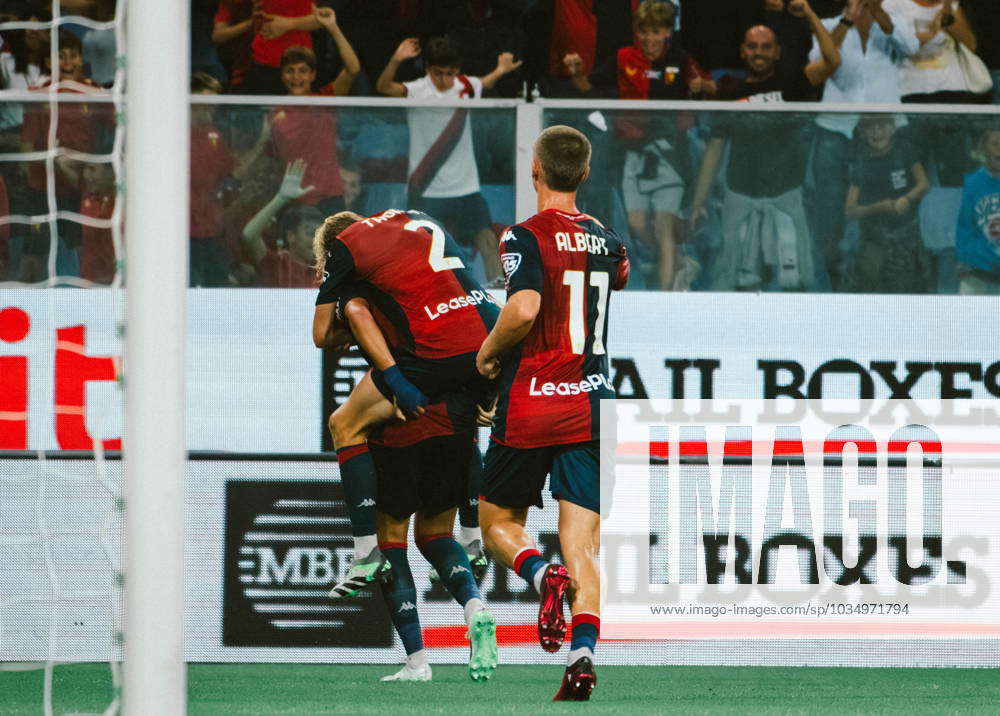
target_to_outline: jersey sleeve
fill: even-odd
[[[324,273],[324,279],[320,287],[316,301],[316,305],[336,303],[339,297],[344,283],[353,276],[355,268],[354,259],[346,245],[338,239],[333,242],[327,255]]]
[[[483,94],[483,84],[481,78],[473,76],[469,76],[468,79],[473,88],[474,96],[473,98],[481,98]]]
[[[620,257],[618,262],[614,281],[612,285],[612,290],[623,290],[627,285],[630,274],[630,263],[626,248],[624,244],[619,244],[618,252]]]
[[[520,226],[513,226],[501,237],[500,257],[506,280],[508,299],[521,290],[529,289],[542,293],[544,282],[543,267],[536,238],[528,229]]]

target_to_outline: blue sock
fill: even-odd
[[[472,570],[465,551],[450,534],[432,535],[418,543],[420,551],[437,571],[444,585],[457,602],[464,607],[469,600],[475,598],[482,599],[473,577]]]
[[[468,474],[468,500],[459,507],[459,522],[462,527],[473,528],[479,527],[478,506],[478,498],[480,494],[483,470],[482,458],[477,446],[475,446]]]
[[[600,618],[594,614],[586,613],[580,613],[573,616],[572,625],[571,652],[580,649],[587,649],[592,653],[594,651],[599,632]]]
[[[536,549],[522,549],[515,557],[513,569],[523,579],[533,586],[535,586],[535,576],[538,571],[544,569],[548,564]]]
[[[376,507],[376,473],[374,463],[366,443],[337,449],[337,456],[340,469],[341,479],[348,515],[351,521],[352,535],[356,537],[372,535],[376,533],[375,519]]]
[[[389,584],[382,587],[383,596],[389,609],[391,620],[402,642],[407,656],[423,649],[422,635],[416,603],[417,599],[415,585],[407,558],[406,544],[384,543],[379,545],[382,552],[392,565],[393,571],[393,579]]]

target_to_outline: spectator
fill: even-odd
[[[322,27],[314,13],[313,0],[255,0],[254,33],[251,43],[252,59],[245,85],[247,92],[255,94],[283,94],[280,64],[285,51],[294,45],[312,50],[312,39],[310,33]]]
[[[304,176],[307,167],[302,160],[297,160],[288,166],[277,193],[243,228],[243,243],[245,250],[256,268],[259,285],[272,288],[311,288],[317,285],[312,244],[315,231],[323,223],[325,216],[313,206],[289,204],[309,192],[311,187],[303,186]],[[276,250],[269,248],[262,237],[265,229],[277,218],[279,226],[279,237]]]
[[[802,197],[808,148],[803,120],[786,114],[739,112],[716,121],[702,162],[691,210],[692,230],[704,218],[706,203],[728,139],[730,146],[725,199],[722,209],[722,246],[715,264],[714,290],[757,290],[773,279],[783,289],[816,288],[817,280],[812,245]],[[747,30],[741,52],[747,68],[747,78],[720,82],[719,97],[753,103],[810,100],[816,88],[840,66],[840,55],[835,43],[806,0],[792,0],[789,11],[806,19],[822,50],[822,59],[813,62],[795,76],[780,76],[776,68],[780,50],[773,31],[761,25]]]
[[[686,131],[691,125],[690,117],[674,114],[641,112],[620,114],[616,126],[618,138],[625,149],[623,192],[630,231],[640,258],[644,252],[656,267],[657,280],[651,281],[664,289],[672,288],[677,245],[681,232],[680,210],[685,186],[689,180],[689,152]],[[648,0],[639,6],[634,19],[635,44],[622,48],[589,77],[582,74],[583,60],[578,54],[564,57],[574,87],[581,96],[611,96],[623,99],[679,100],[715,94],[715,84],[693,59],[673,40],[674,9],[668,2]]]
[[[215,14],[211,40],[217,47],[218,56],[228,75],[228,84],[231,92],[240,93],[245,91],[253,56],[251,46],[254,35],[254,0],[220,0]]]
[[[974,52],[979,45],[961,6],[953,6],[952,0],[885,0],[886,10],[914,27],[920,46],[920,50],[903,61],[900,78],[902,102],[927,103],[963,103],[978,102],[984,99],[969,92],[959,59],[957,42]]]
[[[518,58],[523,57],[525,35],[523,2],[508,0],[436,0],[432,2],[421,2],[417,25],[430,37],[437,36],[446,37],[462,61],[462,70],[471,75],[486,75],[493,69],[496,56],[507,51]],[[521,71],[514,71],[499,79],[488,95],[514,98],[523,92],[523,80]]]
[[[966,294],[1000,295],[1000,128],[991,128],[984,132],[978,144],[978,149],[982,159],[982,167],[965,177],[960,211],[956,235],[956,256],[959,263],[959,293]]]
[[[212,105],[193,104],[191,108],[191,131],[190,154],[196,163],[191,172],[190,195],[190,286],[219,287],[228,285],[228,273],[230,258],[225,246],[222,227],[223,203],[221,194],[225,180],[231,176],[238,181],[246,175],[250,167],[263,152],[270,138],[269,125],[265,122],[257,141],[241,161],[235,156],[214,123]],[[192,76],[191,93],[202,95],[218,95],[222,88],[217,79],[205,73],[196,73]]]
[[[56,129],[56,144],[60,147],[87,153],[94,151],[104,123],[110,121],[104,111],[84,103],[65,103],[59,107]],[[79,183],[73,182],[57,171],[55,177],[56,207],[49,207],[46,162],[35,161],[28,164],[25,208],[28,215],[41,215],[60,208],[76,210],[81,202]],[[83,73],[82,43],[74,34],[60,30],[59,37],[58,69],[54,76],[60,92],[81,93],[100,91],[95,83]],[[43,280],[47,275],[48,256],[51,248],[49,233],[50,223],[33,225],[24,242],[18,279],[27,283]],[[79,276],[78,248],[81,240],[80,224],[60,218],[57,222],[56,273],[62,276]],[[49,110],[47,104],[26,108],[21,138],[23,152],[49,151]],[[49,86],[47,81],[39,89]]]
[[[112,218],[116,200],[116,190],[114,168],[108,163],[92,163],[78,161],[65,156],[56,158],[56,168],[70,182],[79,187],[81,198],[79,213],[86,218],[106,222]],[[80,266],[80,277],[98,284],[111,285],[117,271],[117,256],[113,241],[111,229],[83,224],[81,231],[81,242],[79,250]]]
[[[889,116],[869,116],[860,120],[857,128],[862,147],[850,167],[850,182],[846,202],[846,216],[860,221],[860,243],[853,267],[845,277],[846,288],[863,293],[928,293],[934,284],[931,258],[921,240],[918,213],[919,203],[929,190],[929,181],[916,149],[898,135],[896,118]]]
[[[302,159],[307,167],[304,181],[312,189],[298,199],[298,203],[316,206],[326,217],[344,210],[343,185],[338,166],[337,129],[336,110],[329,107],[299,106],[277,106],[270,117],[277,157],[286,164]],[[360,73],[360,65],[352,48],[338,26],[334,12],[327,7],[316,11],[319,20],[336,41],[345,66],[333,82],[316,92],[313,87],[317,69],[315,54],[307,48],[293,46],[286,50],[281,59],[281,80],[289,96],[328,95],[343,95],[348,93],[355,77]]]
[[[0,36],[0,90],[26,90],[33,89],[49,82],[49,30],[4,30]],[[0,174],[4,182],[8,213],[29,215],[37,212],[37,198],[27,183],[28,162],[0,162]],[[15,153],[21,151],[25,105],[19,102],[0,101],[0,153]],[[9,240],[6,275],[12,280],[17,279],[23,242],[30,239],[36,233],[26,224],[8,224]],[[39,10],[29,6],[8,19],[35,22],[51,20],[47,10]]]
[[[110,28],[100,30],[87,28],[82,36],[82,47],[84,60],[92,80],[101,87],[110,88],[113,84],[117,67],[117,47],[115,30]],[[115,20],[116,0],[95,0],[85,12],[86,16],[98,22],[109,22]]]
[[[368,215],[373,212],[367,211],[367,193],[363,185],[360,167],[349,158],[340,164],[340,172],[344,190],[345,209],[364,216]]]
[[[478,250],[483,259],[487,282],[501,278],[496,237],[486,203],[481,194],[467,110],[463,108],[451,109],[422,108],[408,111],[410,138],[408,205],[439,219],[460,245]],[[522,62],[514,62],[512,53],[501,53],[492,72],[482,77],[469,77],[460,73],[461,57],[444,37],[430,40],[423,54],[426,72],[422,78],[406,83],[395,82],[394,78],[399,65],[406,60],[421,55],[421,47],[414,37],[402,42],[379,78],[376,88],[381,94],[418,100],[445,101],[480,98],[484,89],[492,88],[500,78],[518,68]]]
[[[959,57],[959,43],[975,53],[978,45],[977,40],[961,7],[953,6],[951,0],[886,0],[886,8],[914,27],[920,44],[920,50],[904,61],[900,76],[902,101],[908,103],[966,103],[989,102],[989,96],[972,94],[969,90]],[[972,136],[965,127],[934,117],[920,117],[913,120],[917,144],[924,152],[924,161],[932,168],[938,184],[944,187],[962,186],[963,176],[975,167],[971,160]]]
[[[914,28],[899,17],[890,15],[882,8],[882,0],[849,0],[842,17],[822,21],[840,50],[841,65],[826,82],[822,102],[827,103],[899,103],[898,67],[904,58],[916,52],[919,47]],[[847,169],[857,117],[846,113],[818,115],[813,152],[812,170],[814,179],[811,204],[818,248],[823,254],[834,288],[838,289],[841,273],[839,247],[845,231],[844,212],[848,183]],[[821,48],[815,42],[809,60],[814,61],[821,59]]]

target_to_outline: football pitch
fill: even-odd
[[[189,715],[288,716],[328,714],[387,716],[397,714],[535,714],[576,712],[590,714],[813,714],[817,713],[920,714],[996,713],[1000,707],[1000,674],[990,669],[786,668],[746,667],[598,667],[598,685],[589,704],[551,702],[563,669],[553,666],[501,665],[491,682],[472,683],[463,666],[435,666],[433,683],[379,683],[378,678],[395,670],[391,665],[197,664],[188,665]],[[54,683],[54,714],[101,712],[111,700],[109,670],[107,664],[76,664],[56,667]],[[42,671],[0,673],[0,715],[33,716],[42,712]]]

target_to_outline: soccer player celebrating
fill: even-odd
[[[314,248],[318,269],[324,276],[314,312],[313,339],[317,347],[329,347],[334,339],[334,305],[347,283],[360,281],[368,284],[371,304],[385,320],[379,325],[391,348],[391,352],[368,352],[375,368],[357,384],[348,399],[330,416],[329,426],[337,452],[354,541],[355,557],[344,581],[332,588],[331,598],[349,597],[392,569],[389,561],[377,546],[375,518],[376,471],[366,441],[373,428],[400,413],[410,416],[422,414],[425,405],[457,390],[469,387],[481,405],[492,401],[487,384],[475,369],[475,352],[495,322],[499,309],[488,293],[469,276],[450,236],[433,220],[423,213],[389,210],[368,218],[344,211],[328,218],[316,233]]]
[[[378,493],[376,517],[379,549],[392,565],[391,577],[382,584],[383,595],[407,655],[404,667],[382,681],[430,681],[432,674],[423,645],[417,606],[416,588],[407,557],[407,538],[411,516],[416,513],[415,538],[419,548],[452,596],[463,609],[470,642],[469,675],[474,681],[488,681],[497,665],[495,619],[485,608],[466,549],[452,535],[457,506],[467,501],[468,464],[479,455],[474,441],[477,424],[491,425],[492,413],[477,409],[476,402],[466,390],[448,394],[444,400],[429,406],[417,420],[386,422],[371,439],[370,448],[377,470]],[[367,288],[360,284],[345,288],[338,302],[338,319],[345,320],[352,338],[336,342],[343,347],[356,340],[370,361],[391,361],[391,353],[375,317],[371,312]]]
[[[599,629],[600,590],[598,564],[600,516],[598,439],[600,398],[613,398],[605,342],[610,289],[624,289],[630,269],[624,246],[615,233],[576,209],[576,189],[589,175],[590,145],[584,134],[565,125],[546,129],[535,142],[531,173],[540,212],[506,232],[501,241],[501,259],[506,275],[508,299],[494,327],[477,354],[477,367],[484,377],[500,376],[500,395],[491,444],[486,454],[480,517],[487,550],[535,587],[541,596],[537,631],[543,649],[552,653],[561,647],[566,629],[562,602],[568,590],[573,620],[572,643],[564,679],[554,700],[587,700],[595,683],[593,653]],[[541,493],[548,474],[551,494],[559,501],[559,533],[564,566],[545,563],[525,529],[528,506],[542,506]]]

